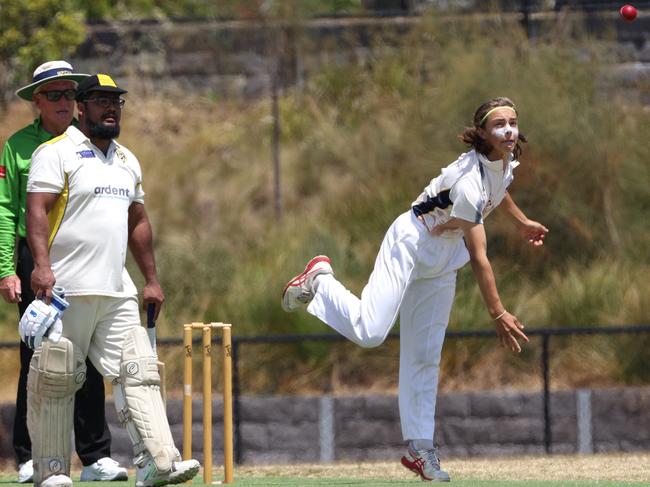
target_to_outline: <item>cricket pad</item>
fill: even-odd
[[[46,339],[33,355],[30,364],[27,387],[27,423],[32,445],[32,453],[34,468],[34,484],[38,487],[45,479],[58,474],[70,475],[71,439],[73,426],[74,394],[81,388],[86,377],[86,369],[84,357],[79,353],[68,339],[63,337],[56,343]]]
[[[180,460],[178,451],[174,445],[160,390],[160,378],[157,366],[157,361],[144,328],[139,326],[133,328],[128,332],[123,345],[120,377],[115,380],[114,395],[119,420],[126,428],[134,448],[134,464],[143,466],[151,457],[159,471],[170,471],[173,462]]]

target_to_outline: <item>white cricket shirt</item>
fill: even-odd
[[[91,295],[122,296],[136,294],[136,289],[125,267],[128,239],[128,209],[133,202],[144,203],[141,170],[137,158],[126,148],[114,141],[110,145],[106,156],[76,127],[70,126],[65,133],[40,146],[33,154],[27,187],[28,192],[56,193],[60,195],[49,215],[49,244],[52,269],[56,278],[56,283],[66,289],[66,295]]]
[[[482,154],[472,151],[461,154],[458,159],[443,169],[438,177],[432,179],[430,183],[412,204],[415,213],[425,216],[429,228],[445,223],[452,218],[458,218],[479,224],[483,223],[485,217],[503,201],[506,191],[513,179],[513,172],[520,162],[511,159],[503,170],[503,160],[491,161]],[[462,237],[462,229],[446,231],[443,236],[450,237]]]

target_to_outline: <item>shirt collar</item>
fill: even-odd
[[[71,140],[75,145],[80,145],[86,142],[90,143],[90,141],[78,128],[73,126],[69,126],[66,130],[66,133]]]
[[[92,147],[96,147],[90,140],[87,136],[76,127],[72,125],[66,129],[66,133],[70,138],[75,145],[80,145],[84,144],[88,145]],[[112,139],[107,152],[107,157],[113,152],[115,148],[115,143]]]
[[[478,152],[477,151],[477,156],[480,162],[487,168],[492,171],[497,172],[502,172],[503,165],[503,161],[501,160],[490,161],[486,156]],[[513,169],[517,167],[520,163],[516,160],[515,160],[513,155],[511,153],[510,160],[508,166]]]

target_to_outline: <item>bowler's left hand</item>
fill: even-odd
[[[528,343],[529,340],[523,331],[524,326],[517,318],[517,317],[506,311],[496,320],[495,325],[497,334],[502,346],[505,348],[510,348],[513,352],[520,353],[522,349],[518,339]]]

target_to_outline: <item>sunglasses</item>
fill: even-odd
[[[53,102],[59,101],[63,96],[66,100],[71,101],[75,99],[76,93],[75,89],[70,88],[70,89],[61,90],[57,90],[41,91],[38,94],[44,95],[48,101]]]
[[[105,109],[110,107],[111,105],[117,108],[123,108],[125,104],[126,100],[121,98],[99,97],[89,98],[84,100],[84,102],[92,102],[96,104]]]

